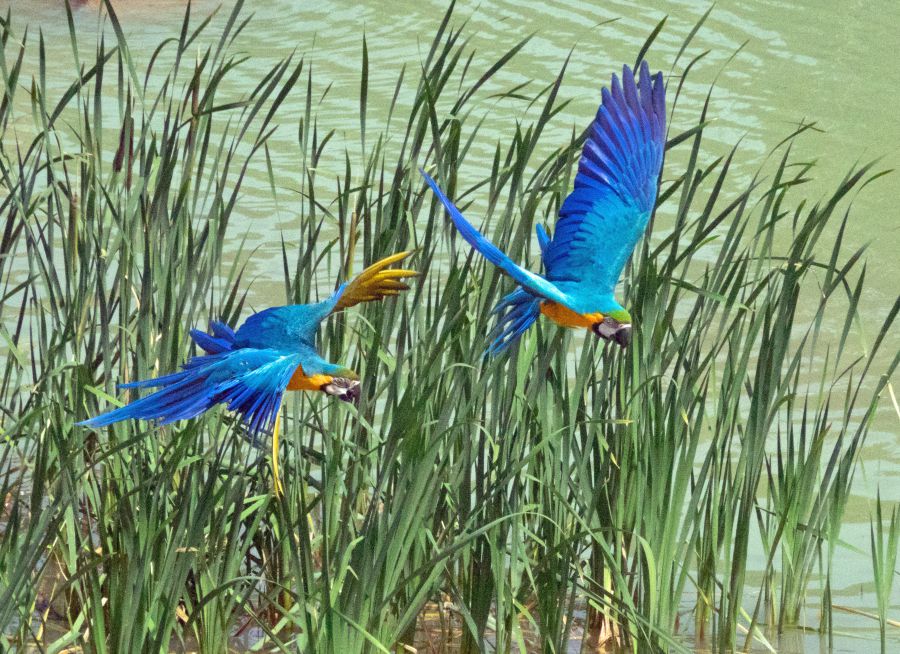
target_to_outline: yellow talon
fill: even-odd
[[[403,251],[385,258],[373,264],[364,270],[350,282],[335,307],[336,312],[353,306],[362,302],[378,300],[388,296],[397,295],[400,290],[408,290],[408,286],[400,280],[418,275],[418,272],[404,269],[385,269],[390,265],[399,261],[410,255],[412,251]]]

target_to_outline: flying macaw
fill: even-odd
[[[109,412],[79,423],[84,426],[96,428],[129,419],[153,420],[162,425],[195,417],[217,404],[226,404],[229,409],[238,413],[254,440],[260,433],[272,431],[273,470],[276,492],[280,492],[278,469],[278,439],[282,398],[285,391],[320,391],[346,401],[356,400],[359,395],[359,376],[352,370],[339,364],[327,362],[318,354],[315,344],[316,333],[321,322],[330,315],[363,302],[382,299],[410,288],[401,280],[418,275],[415,271],[387,267],[409,256],[410,252],[400,252],[375,263],[349,283],[344,283],[326,300],[313,304],[281,306],[263,310],[249,317],[237,331],[220,321],[212,321],[210,335],[193,328],[190,332],[193,341],[207,353],[192,357],[178,372],[152,379],[121,384],[118,388],[160,388],[156,392]]]
[[[516,342],[541,313],[562,326],[588,329],[604,340],[610,340],[625,348],[630,341],[632,322],[631,314],[615,300],[614,290],[623,269],[647,226],[656,201],[666,137],[665,92],[661,72],[651,77],[647,62],[641,64],[639,82],[627,66],[623,67],[622,83],[613,75],[610,89],[601,89],[602,102],[587,135],[572,190],[562,205],[552,240],[539,223],[536,230],[546,275],[538,275],[519,266],[472,226],[423,169],[422,175],[446,209],[461,236],[484,257],[520,284],[500,301],[493,313],[502,314],[493,330],[488,354],[497,354]]]

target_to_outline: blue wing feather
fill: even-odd
[[[631,253],[646,228],[655,203],[665,144],[665,120],[664,87],[661,72],[652,77],[645,61],[641,66],[639,83],[627,66],[623,68],[622,83],[614,74],[610,89],[602,88],[602,102],[595,119],[588,131],[572,192],[562,205],[552,241],[546,251],[547,278],[575,299],[579,306],[585,307],[589,297],[612,292]]]
[[[281,399],[293,373],[305,358],[301,353],[272,350],[237,349],[232,351],[194,357],[187,362],[181,371],[155,379],[121,385],[128,388],[161,387],[156,392],[109,412],[78,424],[96,428],[129,419],[153,420],[163,424],[196,417],[216,404],[226,404],[228,408],[240,414],[253,437],[273,426]]]

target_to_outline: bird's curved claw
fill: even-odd
[[[624,349],[630,344],[631,337],[632,325],[627,323],[620,323],[607,315],[601,322],[595,323],[592,327],[592,331],[601,339],[614,342]]]

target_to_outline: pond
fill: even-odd
[[[680,64],[708,50],[682,92],[679,106],[702,108],[713,81],[704,161],[726,153],[740,141],[731,179],[745,183],[766,163],[768,154],[803,122],[816,124],[794,144],[798,159],[815,162],[810,179],[793,197],[817,200],[845,176],[852,165],[879,158],[878,169],[900,169],[900,69],[895,62],[900,40],[900,3],[745,0],[717,3],[693,39]],[[475,53],[471,67],[480,71],[529,36],[528,42],[491,82],[474,106],[486,122],[459,175],[476,179],[489,171],[496,142],[504,140],[527,110],[524,102],[498,96],[511,88],[533,93],[550,83],[570,58],[559,95],[570,103],[554,118],[543,143],[568,140],[596,111],[600,88],[623,63],[632,63],[645,39],[664,16],[669,16],[651,51],[651,65],[668,75],[682,43],[710,6],[690,0],[594,3],[572,0],[537,2],[483,0],[457,2],[452,23],[468,22],[465,32]],[[231,77],[229,84],[247,89],[259,83],[254,74],[295,51],[317,73],[317,112],[320,131],[336,130],[318,174],[341,173],[344,151],[360,151],[359,86],[365,37],[369,75],[367,130],[373,135],[385,126],[400,67],[416,72],[447,6],[434,0],[357,3],[353,2],[273,0],[246,6],[255,15],[235,46],[260,64]],[[283,303],[280,262],[282,233],[290,234],[298,211],[292,204],[300,173],[296,132],[306,99],[301,82],[280,112],[282,122],[269,142],[277,199],[273,200],[267,168],[260,160],[250,170],[232,234],[236,242],[246,236],[255,253],[248,268],[253,305]],[[885,502],[900,502],[900,413],[888,393],[884,396],[866,444],[841,535],[847,546],[833,578],[835,604],[874,614],[869,551],[869,523],[877,490]],[[863,341],[871,342],[878,322],[887,314],[900,289],[900,199],[896,173],[879,179],[855,196],[844,251],[868,245],[867,287],[862,301]],[[13,25],[42,31],[46,44],[48,87],[59,94],[71,82],[74,65],[65,13],[57,0],[16,0],[0,4],[12,7]],[[173,0],[114,1],[136,60],[146,61],[149,49],[177,33],[185,3]],[[868,652],[876,645],[878,627],[873,619],[841,612],[837,651]],[[75,6],[75,25],[82,47],[90,51],[101,23],[96,1],[88,0]],[[793,635],[788,651],[819,648],[818,635]],[[203,0],[192,3],[197,16],[213,11],[219,4]],[[882,355],[885,364],[900,345],[896,329]],[[894,584],[892,606],[900,607],[900,584]],[[222,22],[231,6],[227,1],[214,20]],[[410,104],[411,94],[403,93],[398,105]],[[844,319],[840,316],[829,329],[839,331]],[[271,275],[265,262],[275,260],[276,268]],[[815,612],[810,612],[810,626],[817,626]]]

